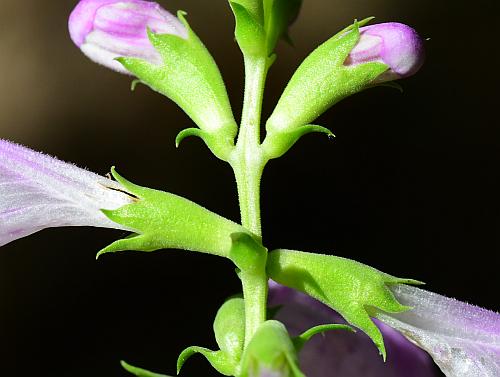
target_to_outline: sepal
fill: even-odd
[[[297,377],[305,377],[303,373],[299,370],[297,353],[293,343],[285,327],[281,322],[274,320],[269,320],[261,324],[248,344],[243,355],[240,377],[252,377],[268,375],[273,375]]]
[[[171,377],[166,375],[162,374],[155,373],[144,369],[133,366],[129,364],[124,361],[121,361],[121,365],[125,370],[134,375],[138,377]]]
[[[209,349],[202,347],[194,346],[190,346],[181,352],[178,358],[177,363],[177,374],[179,374],[182,367],[189,357],[197,353],[202,354],[217,371],[222,374],[226,376],[230,376],[234,375],[235,366],[226,353],[222,351],[213,351]]]
[[[157,65],[142,59],[129,57],[118,58],[118,61],[130,72],[154,90],[168,97],[181,107],[202,130],[224,139],[234,139],[237,129],[224,83],[219,70],[213,58],[200,40],[190,27],[185,18],[185,13],[179,10],[178,17],[187,30],[187,37],[170,34],[157,34],[148,29],[148,36],[151,43],[159,53],[162,59],[162,64]]]
[[[388,69],[388,65],[378,62],[370,62],[353,66],[345,66],[344,63],[350,52],[360,39],[359,26],[367,21],[363,20],[352,25],[322,44],[307,57],[295,72],[284,91],[274,111],[266,123],[267,134],[280,133],[285,134],[297,128],[310,123],[330,107],[342,99],[366,88],[379,76]]]
[[[399,303],[390,289],[390,285],[405,284],[422,284],[414,280],[397,278],[355,261],[333,256],[316,254],[280,249],[269,253],[267,265],[267,270],[269,277],[279,283],[303,292],[321,301],[335,310],[345,318],[348,323],[360,329],[370,337],[385,360],[386,353],[382,335],[380,331],[370,318],[378,311],[382,311],[390,313],[401,313],[412,308]]]
[[[112,175],[126,190],[136,196],[136,202],[121,207],[115,210],[103,210],[102,212],[112,221],[135,231],[131,236],[117,241],[99,252],[98,256],[104,253],[126,250],[151,251],[166,248],[172,248],[198,251],[228,257],[232,244],[230,234],[237,232],[245,232],[243,227],[212,212],[186,199],[176,195],[135,185],[119,175],[113,167]]]

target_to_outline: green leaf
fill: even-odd
[[[245,337],[245,306],[243,298],[239,297],[232,297],[225,302],[218,311],[213,326],[216,340],[221,350],[227,354],[229,359],[233,361],[236,366],[239,363],[242,355]]]
[[[301,350],[305,343],[311,339],[314,335],[318,334],[322,334],[327,331],[340,330],[344,330],[348,331],[355,332],[355,331],[351,326],[339,324],[326,324],[322,325],[319,325],[311,328],[306,331],[297,337],[293,338],[293,342],[298,352]]]
[[[236,20],[235,35],[236,39],[240,48],[245,55],[254,56],[266,56],[266,34],[262,25],[244,6],[236,2],[230,2]]]
[[[101,210],[111,220],[135,231],[131,236],[113,243],[99,252],[98,256],[104,253],[126,250],[151,251],[166,248],[170,248],[190,250],[228,257],[232,246],[231,234],[237,232],[246,232],[243,227],[212,212],[191,201],[176,195],[135,185],[122,177],[112,167],[112,175],[126,190],[136,196],[135,202],[121,207],[115,210]]]
[[[129,71],[154,90],[168,97],[181,107],[201,129],[208,133],[216,135],[222,147],[227,145],[232,146],[237,132],[237,127],[232,112],[225,86],[219,70],[214,60],[206,48],[190,27],[184,16],[185,12],[179,12],[178,17],[188,31],[188,35],[186,39],[176,35],[168,34],[156,34],[148,29],[148,35],[151,42],[163,59],[163,64],[156,65],[137,58],[119,58],[118,61]]]
[[[189,357],[196,353],[201,353],[218,372],[226,376],[233,376],[235,371],[235,366],[232,361],[225,352],[221,351],[213,351],[206,348],[195,346],[191,346],[182,351],[178,358],[177,365],[177,373],[178,375],[182,367]]]
[[[138,377],[169,377],[169,376],[162,374],[155,373],[141,368],[135,367],[126,363],[125,361],[121,361],[121,365],[125,370]]]
[[[279,283],[303,292],[321,301],[335,310],[345,318],[348,323],[364,331],[375,343],[384,359],[386,355],[382,334],[370,318],[378,311],[397,313],[412,309],[399,303],[394,296],[388,286],[394,284],[421,284],[414,280],[397,278],[355,261],[339,257],[279,249],[268,254],[267,270],[270,277]]]
[[[336,35],[321,45],[306,58],[295,72],[284,91],[275,109],[265,125],[269,134],[275,133],[286,136],[290,131],[310,123],[330,107],[342,99],[362,90],[371,84],[371,82],[388,69],[387,65],[377,62],[372,62],[351,66],[344,66],[345,61],[350,52],[359,40],[359,23],[355,23],[341,33]]]
[[[264,373],[280,375],[281,376],[305,377],[303,373],[299,370],[297,353],[288,333],[283,324],[274,320],[268,320],[260,326],[248,344],[243,355],[240,377],[246,377],[264,375]]]

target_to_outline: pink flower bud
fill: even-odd
[[[351,51],[345,63],[346,65],[350,66],[373,61],[381,62],[389,66],[389,70],[376,79],[378,83],[402,78],[410,76],[417,72],[423,64],[424,58],[424,51],[422,39],[412,27],[399,23],[392,22],[367,26],[360,29],[360,38],[358,43]]]
[[[140,0],[81,0],[71,14],[68,23],[70,35],[74,43],[92,60],[116,71],[123,73],[129,73],[115,58],[120,57],[135,57],[143,59],[155,64],[162,64],[162,58],[149,41],[147,34],[148,28],[156,34],[172,34],[187,38],[187,30],[176,17],[166,11],[158,4],[153,2]]]

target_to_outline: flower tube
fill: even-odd
[[[410,340],[428,352],[446,375],[450,377],[493,377],[500,376],[500,314],[414,287],[401,285],[392,288],[397,299],[402,303],[415,309],[399,314],[393,314],[381,313],[377,315],[380,320],[399,331]]]
[[[136,0],[121,1],[117,0],[81,0],[70,15],[68,24],[70,35],[74,43],[92,60],[109,68],[122,73],[131,74],[115,58],[122,57],[130,57],[141,58],[153,64],[159,65],[163,62],[159,53],[150,42],[147,33],[147,29],[159,34],[170,34],[179,36],[183,38],[187,38],[187,30],[177,18],[165,10],[158,4],[150,1]]]
[[[110,220],[102,213],[101,209],[113,210],[134,202],[134,197],[125,190],[123,186],[116,182],[88,171],[8,141],[0,139],[0,246],[48,227],[77,226],[89,226],[132,230]]]

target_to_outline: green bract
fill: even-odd
[[[119,58],[120,63],[129,71],[154,90],[163,94],[179,105],[190,117],[199,126],[200,130],[183,133],[178,142],[184,137],[195,134],[202,137],[214,154],[224,160],[234,144],[237,129],[224,83],[219,70],[214,60],[206,48],[190,27],[184,17],[185,12],[178,12],[178,16],[188,31],[188,37],[185,39],[179,36],[170,34],[156,34],[148,30],[149,40],[160,54],[163,60],[163,65],[156,65],[137,58]]]
[[[179,355],[177,365],[177,374],[187,359],[195,353],[199,353],[203,355],[219,373],[228,376],[233,376],[237,375],[240,362],[243,350],[245,327],[244,329],[245,316],[245,312],[243,299],[239,297],[234,297],[227,300],[221,307],[217,313],[213,326],[216,340],[221,350],[213,351],[202,347],[192,346],[187,348]]]
[[[267,268],[270,278],[281,284],[297,289],[321,301],[337,311],[351,324],[361,329],[371,338],[378,348],[385,360],[386,354],[382,334],[370,318],[378,310],[391,313],[397,313],[412,309],[398,303],[388,286],[395,284],[420,284],[414,280],[397,278],[355,261],[349,259],[326,255],[322,255],[282,249],[269,252]]]
[[[228,257],[232,245],[231,234],[237,232],[247,232],[241,226],[210,211],[189,200],[176,195],[135,185],[119,175],[113,167],[112,171],[113,177],[131,193],[137,197],[137,201],[114,210],[103,210],[104,214],[114,222],[135,230],[135,234],[127,238],[116,241],[99,252],[98,256],[104,253],[126,250],[152,251],[165,248],[173,248],[197,251]]]
[[[345,66],[344,63],[350,52],[359,40],[359,26],[369,21],[368,19],[360,22],[356,22],[322,44],[305,59],[293,75],[266,124],[267,136],[263,146],[267,155],[271,158],[279,157],[289,149],[298,138],[297,133],[302,134],[313,131],[327,132],[325,129],[311,128],[310,123],[335,103],[370,86],[374,79],[387,70],[388,66],[379,62],[372,62],[351,66]]]
[[[274,320],[268,320],[260,325],[247,346],[243,355],[242,366],[242,372],[238,377],[255,377],[263,375],[274,375],[286,377],[304,377],[298,366],[298,361],[297,352],[291,339],[286,329],[282,323]]]

